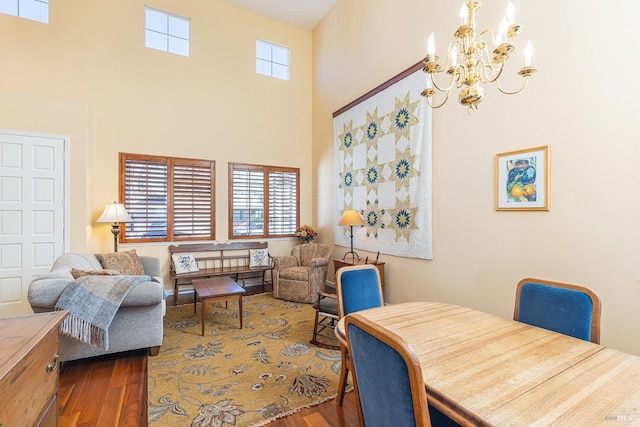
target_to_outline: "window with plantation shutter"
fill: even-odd
[[[214,216],[213,191],[213,181],[214,173],[213,162],[203,161],[187,161],[175,159],[173,170],[173,212],[174,238],[188,237],[190,239],[198,238],[213,239],[213,220]]]
[[[294,234],[298,221],[297,185],[298,177],[298,173],[281,170],[268,171],[269,183],[268,189],[269,193],[269,218],[268,227],[270,235],[289,235]]]
[[[190,240],[211,240],[215,238],[214,227],[214,162],[211,161],[120,153],[121,199],[134,222],[126,223],[121,235],[121,243]]]
[[[229,233],[230,238],[268,238],[293,236],[299,219],[299,169],[279,167],[229,163],[230,196],[229,205],[230,228]]]
[[[167,197],[168,193],[168,165],[166,159],[148,159],[136,157],[120,159],[124,177],[124,205],[134,222],[126,223],[121,235],[121,241],[127,241],[147,239],[167,239],[168,209]]]

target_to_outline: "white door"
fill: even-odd
[[[65,239],[65,221],[64,198],[66,193],[65,182],[65,149],[69,140],[64,137],[12,132],[0,130],[0,317],[5,317],[32,313],[27,297],[29,285],[33,278],[49,271],[53,262],[64,251]]]

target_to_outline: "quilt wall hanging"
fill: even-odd
[[[335,219],[336,225],[345,209],[356,209],[366,224],[361,227],[354,227],[353,246],[358,249],[405,257],[432,259],[432,120],[431,109],[420,94],[425,85],[425,76],[418,63],[334,113],[334,158],[336,206]],[[335,226],[334,237],[335,244],[350,247],[349,227]]]

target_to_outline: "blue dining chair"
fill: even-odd
[[[384,302],[379,271],[375,265],[371,264],[349,266],[340,268],[336,273],[336,290],[338,305],[338,309],[339,319],[348,314],[365,309],[383,306]],[[346,348],[341,344],[341,352],[342,360],[341,369],[336,400],[337,406],[342,406],[347,383],[347,377],[349,372],[352,368],[350,357]],[[354,379],[354,392],[356,396],[356,401],[358,400],[357,385]]]
[[[520,281],[517,286],[514,313],[514,320],[557,332],[574,337],[599,344],[600,336],[601,301],[597,294],[590,289],[582,286],[530,278],[526,278]]]
[[[396,427],[431,426],[421,365],[413,349],[401,338],[357,313],[352,313],[345,318],[345,329],[353,365],[353,372],[357,381],[364,426],[369,427]]]

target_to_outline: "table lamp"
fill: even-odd
[[[108,204],[105,208],[103,212],[96,222],[108,222],[112,223],[112,228],[111,230],[114,236],[114,252],[118,252],[117,251],[118,236],[120,232],[120,223],[125,222],[133,222],[133,219],[129,215],[126,210],[123,204],[119,204],[114,201],[112,204]]]
[[[337,225],[344,226],[350,226],[350,251],[344,254],[343,259],[346,259],[347,255],[351,254],[355,262],[356,258],[359,262],[359,256],[353,249],[353,226],[359,226],[364,225],[364,221],[356,210],[346,210],[342,215]]]

